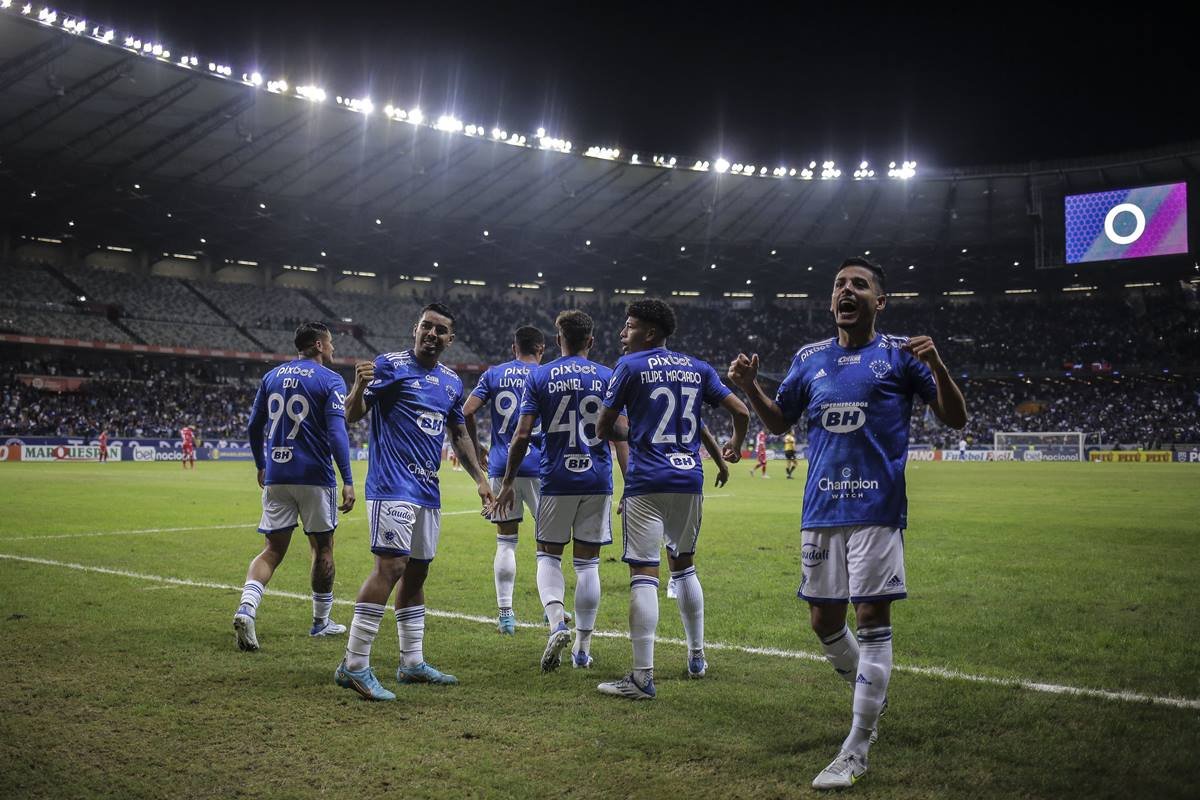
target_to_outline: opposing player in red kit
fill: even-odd
[[[189,425],[182,428],[180,433],[182,441],[182,465],[184,469],[188,468],[189,461],[193,470],[195,467],[195,435],[193,430]]]
[[[98,460],[101,462],[107,462],[107,455],[108,437],[107,432],[102,430],[99,435],[98,439],[99,447],[99,453]]]
[[[762,473],[762,477],[767,478],[767,451],[766,444],[767,438],[765,430],[760,430],[757,435],[755,452],[756,456],[756,462],[755,466],[751,468],[750,473],[753,476],[756,471],[761,469]]]

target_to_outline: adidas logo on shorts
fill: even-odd
[[[902,580],[898,576],[894,574],[887,582],[884,587],[888,589],[902,588],[904,584]]]

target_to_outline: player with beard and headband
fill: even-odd
[[[440,531],[440,491],[438,475],[443,441],[448,429],[452,446],[472,480],[485,507],[494,501],[487,477],[476,462],[476,444],[468,434],[463,413],[463,384],[456,374],[437,360],[454,339],[454,316],[446,306],[434,302],[425,307],[413,328],[414,346],[409,350],[381,355],[373,362],[360,362],[345,409],[349,424],[370,414],[370,444],[366,493],[374,567],[358,593],[345,658],[335,672],[335,682],[370,700],[395,700],[395,694],[381,686],[370,665],[370,651],[392,591],[397,585],[395,611],[400,647],[399,683],[455,684],[457,679],[432,667],[424,659],[425,598],[424,585],[437,548]]]
[[[513,360],[491,367],[483,373],[463,408],[469,434],[476,442],[475,414],[486,405],[491,407],[491,446],[487,455],[488,474],[493,492],[498,494],[508,459],[509,448],[519,420],[521,401],[530,372],[540,364],[545,349],[544,334],[537,327],[523,326],[515,330],[512,347]],[[515,505],[490,516],[497,529],[497,548],[493,563],[498,612],[497,631],[512,636],[516,630],[516,619],[513,609],[513,594],[516,578],[519,525],[523,518],[522,507],[526,508],[537,519],[540,494],[538,477],[540,452],[537,446],[530,446],[520,464],[513,488],[516,495]],[[482,450],[478,456],[483,463]]]
[[[882,268],[862,258],[845,259],[834,279],[831,305],[838,336],[800,347],[773,400],[758,384],[759,357],[740,354],[731,364],[727,376],[747,394],[756,414],[774,435],[786,432],[803,419],[808,431],[808,469],[802,510],[802,576],[798,596],[809,603],[811,627],[820,639],[826,658],[853,691],[852,726],[836,757],[812,782],[815,789],[847,788],[866,772],[868,751],[877,734],[878,719],[887,705],[887,690],[893,664],[890,604],[907,596],[903,556],[907,509],[904,474],[913,397],[920,396],[944,424],[961,429],[968,421],[964,398],[928,336],[905,337],[876,333],[875,322],[886,303],[886,277]],[[850,602],[855,606],[856,634],[852,636],[845,621]]]
[[[693,562],[700,526],[703,495],[703,472],[698,452],[702,434],[699,403],[723,407],[732,417],[733,436],[723,449],[724,461],[738,462],[749,419],[747,408],[722,382],[711,366],[697,358],[666,349],[666,340],[676,329],[674,310],[663,301],[647,299],[630,303],[620,337],[625,355],[618,361],[605,394],[596,434],[601,439],[629,442],[630,457],[622,505],[623,531],[623,560],[629,564],[631,576],[630,635],[633,648],[633,669],[621,679],[598,685],[601,693],[637,700],[654,699],[654,639],[657,626],[660,552],[665,541],[688,645],[687,673],[690,678],[704,677],[708,667],[703,647],[703,594]],[[629,418],[628,426],[618,421],[622,412]]]

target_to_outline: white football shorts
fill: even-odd
[[[540,479],[535,477],[516,477],[513,485],[515,496],[514,503],[505,516],[495,516],[490,519],[495,523],[517,521],[523,521],[523,506],[528,507],[531,515],[537,519],[540,495]],[[499,494],[502,483],[502,478],[494,477],[490,479],[490,484],[493,494]]]
[[[332,533],[338,525],[337,495],[335,487],[326,487],[311,485],[270,484],[263,488],[262,499],[263,512],[258,525],[258,532],[267,534],[293,530],[297,525],[298,519],[302,521],[306,534],[321,534]]]
[[[611,507],[612,495],[542,495],[536,517],[536,540],[540,543],[564,545],[572,540],[597,545],[612,544]]]
[[[703,494],[652,493],[625,497],[622,501],[622,522],[624,545],[622,561],[638,566],[657,566],[660,562],[660,552],[664,544],[672,557],[694,554],[701,524]]]
[[[905,579],[903,529],[885,526],[842,526],[826,528],[803,530],[801,551],[802,577],[797,596],[812,603],[877,602],[904,599],[907,595]]]
[[[371,552],[377,555],[394,556],[409,556],[410,560],[427,563],[432,561],[436,555],[440,532],[440,509],[423,507],[404,501],[380,500],[368,500],[368,509],[371,545]]]

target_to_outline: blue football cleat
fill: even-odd
[[[500,634],[507,635],[515,635],[516,625],[515,614],[510,611],[508,612],[500,612],[498,618],[497,629]]]
[[[441,685],[453,685],[459,683],[455,676],[441,672],[426,662],[410,667],[400,666],[397,671],[397,681],[402,684],[412,684],[423,683]]]
[[[328,618],[321,622],[314,622],[310,631],[310,637],[316,637],[335,636],[340,635],[346,632],[346,626],[334,622]]]
[[[701,649],[690,654],[687,666],[688,677],[691,679],[699,679],[705,677],[707,669],[707,662],[703,651]]]
[[[370,666],[358,671],[352,671],[346,668],[344,660],[335,671],[335,683],[342,687],[352,689],[365,699],[373,701],[390,701],[395,699],[395,694],[381,686]]]
[[[575,669],[586,669],[591,668],[593,661],[592,657],[585,651],[576,651],[572,657],[572,667]]]

